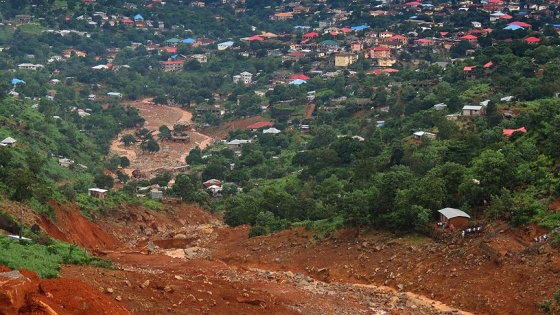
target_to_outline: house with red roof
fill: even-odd
[[[478,72],[478,68],[475,66],[465,66],[464,69],[465,79],[469,80],[472,79],[476,79]]]
[[[420,46],[426,47],[428,46],[432,46],[436,43],[434,41],[429,39],[423,38],[414,41]]]
[[[390,58],[391,56],[391,52],[390,48],[382,46],[375,46],[377,47],[370,48],[369,51],[369,57],[373,59],[384,58]]]
[[[162,69],[163,67],[164,72],[175,72],[180,71],[183,69],[184,61],[182,60],[174,60],[172,61],[162,61],[161,63]]]
[[[518,132],[527,133],[527,131],[525,127],[520,127],[522,128],[514,129],[503,129],[503,131],[502,132],[505,137],[510,137],[513,133]]]
[[[290,80],[292,81],[300,79],[298,80],[304,80],[306,81],[310,79],[309,77],[303,74],[299,74],[291,76]]]
[[[396,35],[389,38],[390,40],[399,41],[404,43],[407,39],[405,36],[398,34],[400,35]]]
[[[518,21],[512,22],[507,25],[514,25],[522,27],[527,29],[531,29],[532,27],[532,25],[525,22]]]
[[[478,39],[477,37],[471,34],[468,34],[460,37],[461,40],[465,40],[472,44],[476,44],[476,43]]]
[[[311,32],[306,34],[305,34],[301,37],[304,39],[310,39],[314,38],[319,37],[319,34],[316,32]]]
[[[121,24],[122,22],[123,24],[128,26],[132,26],[134,25],[134,21],[130,19],[126,18],[128,19],[125,19],[121,20]]]
[[[526,43],[531,44],[538,44],[540,42],[540,38],[539,38],[532,36],[525,39],[525,41]]]
[[[247,37],[246,41],[264,41],[264,38],[260,36],[256,35],[253,36],[248,38]]]
[[[296,61],[303,57],[305,57],[306,54],[303,52],[292,52],[287,54],[283,56],[282,57],[282,62],[292,60]]]

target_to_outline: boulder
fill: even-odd
[[[25,304],[26,296],[29,293],[38,291],[38,283],[32,281],[27,277],[23,275],[18,271],[11,271],[9,272],[4,272],[0,273],[0,314],[18,314],[21,307]]]

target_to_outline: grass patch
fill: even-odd
[[[344,220],[342,216],[336,216],[331,218],[313,221],[309,220],[298,222],[293,223],[291,227],[303,227],[307,230],[311,230],[314,234],[314,238],[321,239],[332,236],[336,232],[344,227]]]
[[[160,201],[152,199],[146,199],[142,204],[142,206],[154,211],[160,211],[163,209],[163,205]]]
[[[102,260],[91,255],[76,245],[56,241],[52,241],[50,245],[37,244],[30,242],[19,242],[0,235],[0,264],[15,270],[21,268],[31,270],[35,272],[42,278],[52,278],[59,277],[60,268],[63,264],[86,265],[91,265],[108,268],[112,266],[109,260]]]

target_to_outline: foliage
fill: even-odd
[[[110,267],[110,262],[95,257],[89,254],[75,245],[64,243],[57,241],[52,241],[52,245],[45,245],[35,244],[31,242],[19,242],[0,236],[0,247],[3,253],[0,257],[0,264],[13,269],[25,268],[37,272],[40,277],[45,278],[49,278],[58,277],[60,269],[63,264],[90,265],[102,267]]]

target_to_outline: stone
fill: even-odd
[[[119,295],[118,294],[115,298],[115,300],[120,302],[121,300],[122,302],[122,297]]]
[[[164,288],[164,292],[169,293],[170,293],[174,292],[174,288],[172,286],[168,285],[167,284]]]
[[[130,287],[131,285],[130,281],[129,280],[125,280],[124,283],[126,286]]]
[[[150,284],[150,280],[147,280],[139,286],[142,288],[145,288],[149,286]]]
[[[185,234],[176,234],[174,237],[174,239],[185,239],[187,238]]]
[[[179,280],[184,280],[184,278],[183,277],[179,275],[175,275],[174,278],[174,279]]]
[[[110,288],[110,287],[105,290],[109,293],[113,293],[114,292],[113,288]]]
[[[24,304],[26,295],[31,292],[38,290],[38,285],[23,275],[18,271],[12,271],[10,272],[4,272],[0,273],[0,314],[18,314],[19,310]]]
[[[404,285],[402,284],[398,284],[397,287],[399,291],[403,291],[404,287]]]

